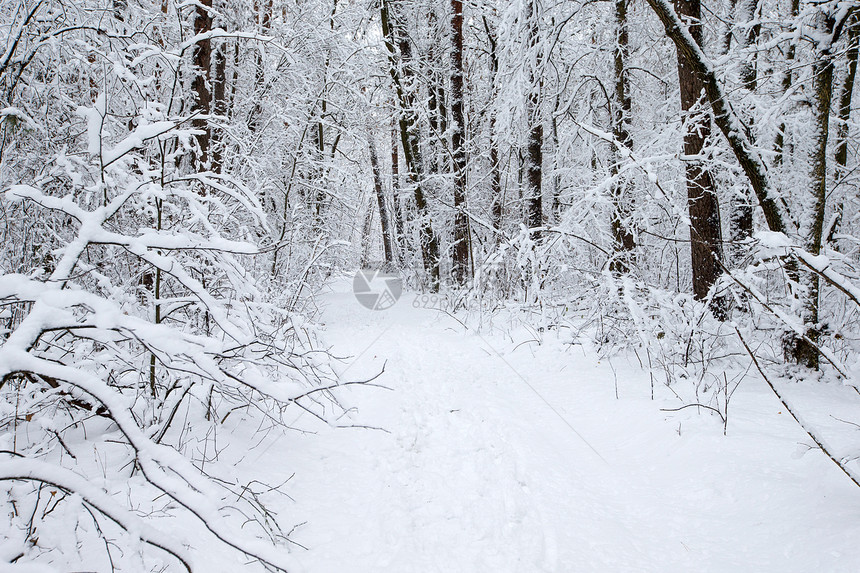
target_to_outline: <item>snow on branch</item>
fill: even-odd
[[[165,551],[180,561],[188,573],[192,571],[191,558],[183,547],[174,539],[157,530],[145,522],[139,517],[122,506],[111,496],[82,476],[70,470],[37,460],[24,458],[14,458],[0,463],[0,481],[36,481],[81,496],[83,501],[114,522],[124,530],[136,536],[140,541]]]
[[[765,163],[757,152],[756,147],[749,130],[734,110],[731,102],[716,75],[712,63],[690,33],[688,27],[680,20],[669,0],[646,0],[664,25],[667,35],[674,43],[678,52],[683,55],[687,62],[702,79],[708,99],[713,109],[715,122],[723,133],[729,145],[751,184],[770,230],[785,233],[789,231],[786,221],[792,220],[777,201],[779,196],[770,184]]]

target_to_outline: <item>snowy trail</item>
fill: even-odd
[[[269,447],[257,456],[262,462],[283,464],[286,475],[297,472],[288,491],[296,501],[282,508],[299,527],[291,538],[309,549],[295,554],[311,573],[415,572],[724,571],[860,571],[860,494],[815,452],[796,459],[797,444],[805,437],[758,384],[750,383],[736,400],[732,430],[726,439],[707,416],[684,414],[670,418],[650,399],[648,376],[628,365],[614,364],[621,400],[616,400],[612,370],[576,346],[524,344],[467,331],[453,319],[433,311],[412,308],[409,293],[390,311],[365,311],[345,287],[324,297],[326,337],[336,355],[350,356],[341,367],[344,379],[364,379],[386,368],[378,381],[392,390],[353,388],[341,396],[353,408],[347,421],[388,430],[317,428],[316,434]]]

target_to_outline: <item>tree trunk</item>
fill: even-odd
[[[380,219],[380,223],[382,232],[384,255],[386,268],[394,266],[394,251],[393,240],[390,225],[390,219],[387,210],[385,194],[381,173],[374,140],[372,130],[368,127],[367,139],[370,159],[374,182],[374,187]]]
[[[195,69],[192,88],[196,96],[196,110],[199,115],[192,122],[192,126],[203,132],[197,136],[199,151],[197,159],[198,169],[208,169],[210,138],[210,131],[208,122],[211,106],[211,95],[209,86],[211,77],[211,42],[208,38],[196,42],[193,54],[193,61]],[[195,9],[194,30],[195,36],[212,30],[212,18],[210,12],[212,5],[212,0],[200,0],[197,4]]]
[[[500,160],[496,132],[496,114],[495,109],[491,109],[489,130],[490,144],[490,184],[492,225],[497,232],[494,235],[493,243],[498,244],[501,238],[504,201],[501,182]],[[497,80],[499,67],[495,32],[491,30],[486,16],[482,16],[484,26],[490,47],[489,51],[490,65],[490,92],[492,100],[496,98]]]
[[[835,163],[836,167],[835,180],[837,186],[848,173],[847,164],[848,150],[849,123],[851,116],[851,106],[858,62],[858,44],[860,44],[860,19],[855,15],[850,22],[848,32],[847,69],[841,88],[838,104],[837,117]],[[835,236],[839,231],[843,214],[843,204],[841,200],[837,203],[835,216],[828,234],[827,241],[833,241]]]
[[[226,42],[222,41],[216,47],[214,54],[214,67],[213,90],[212,94],[214,115],[221,121],[226,121],[227,112],[226,89]],[[223,135],[221,129],[216,128],[211,130],[211,149],[212,161],[211,170],[221,174],[223,165]]]
[[[627,18],[627,0],[615,0],[616,45],[614,52],[614,68],[615,98],[612,117],[614,139],[628,149],[632,149],[632,139],[630,135],[630,117],[632,104],[630,96],[626,62],[629,56],[629,40]],[[610,267],[611,272],[621,274],[629,272],[632,254],[635,248],[635,240],[629,226],[629,219],[632,209],[628,182],[618,180],[620,163],[624,157],[617,153],[612,165],[612,176],[617,179],[612,189],[612,202],[611,229],[614,245],[614,254]]]
[[[792,86],[792,76],[791,67],[795,58],[796,48],[793,39],[789,45],[787,50],[785,59],[787,68],[783,75],[782,82],[782,86],[783,92],[787,92]],[[786,126],[784,122],[779,126],[775,140],[774,147],[775,156],[773,162],[779,165],[782,161],[785,143],[785,132]],[[791,0],[791,17],[794,22],[799,14],[800,0]]]
[[[263,91],[265,80],[265,62],[263,61],[262,50],[256,49],[254,59],[254,76],[253,89],[254,105],[251,110],[248,117],[247,124],[249,131],[254,132],[259,128],[259,117],[263,110]],[[258,22],[258,28],[261,34],[266,35],[270,30],[271,24],[272,0],[262,0],[262,7],[259,0],[255,0],[254,5],[254,12],[257,16]]]
[[[439,252],[438,240],[433,231],[429,211],[422,187],[423,181],[423,163],[419,145],[420,135],[414,93],[405,88],[411,88],[413,72],[410,67],[412,63],[411,46],[407,37],[400,32],[393,29],[394,20],[390,9],[397,4],[391,0],[382,0],[380,12],[383,35],[389,58],[389,70],[396,92],[400,109],[399,127],[402,147],[410,181],[413,191],[418,217],[417,222],[425,272],[428,276],[430,291],[437,291],[440,283]],[[399,47],[399,56],[395,44]]]
[[[744,188],[731,201],[731,214],[729,223],[731,238],[731,251],[733,263],[737,265],[741,264],[748,254],[748,248],[746,244],[753,235],[753,200],[752,193],[748,188]],[[756,0],[739,0],[735,5],[736,12],[735,17],[736,23],[746,26],[746,31],[742,34],[738,43],[740,50],[744,50],[756,44],[761,28],[761,24],[748,25],[757,20],[758,4]],[[757,86],[757,59],[755,54],[741,54],[742,63],[740,73],[740,78],[743,88],[751,93],[755,91]],[[745,113],[747,121],[751,122],[750,115]]]
[[[469,259],[470,243],[469,222],[466,210],[467,206],[466,195],[466,169],[464,97],[463,46],[463,0],[451,0],[453,41],[451,86],[452,108],[452,146],[454,177],[454,187],[453,194],[455,213],[452,275],[456,285],[465,285],[469,278]]]
[[[400,183],[399,164],[399,133],[397,123],[390,129],[391,139],[391,155],[392,199],[394,206],[394,215],[398,249],[401,262],[405,262],[406,254],[411,250],[409,238],[407,235],[408,228],[406,210],[404,206],[404,199]]]
[[[370,197],[370,203],[367,207],[362,228],[361,245],[362,246],[360,264],[360,268],[366,268],[370,261],[370,254],[372,242],[371,237],[372,234],[374,210],[372,206],[373,199]],[[362,202],[364,202],[364,195],[362,198]]]
[[[330,52],[327,51],[323,67],[323,74],[319,108],[320,112],[317,121],[315,136],[316,147],[315,152],[315,165],[312,170],[317,189],[313,196],[314,228],[319,233],[323,233],[323,213],[326,202],[325,183],[328,170],[326,166],[326,136],[325,123],[328,112],[328,100]],[[335,26],[334,17],[337,11],[338,0],[334,0],[329,18],[330,29],[334,34]],[[338,143],[333,143],[331,155],[332,160]]]
[[[540,70],[542,58],[539,52],[539,36],[538,15],[534,5],[534,0],[529,0],[527,7],[527,18],[531,39],[530,44],[535,60],[530,73],[530,91],[526,103],[526,115],[529,126],[527,142],[525,169],[526,173],[526,222],[529,228],[538,229],[543,226],[542,183],[542,170],[543,156],[542,152],[543,138],[543,126],[540,110],[540,103],[542,87],[542,81],[540,77]],[[533,236],[536,240],[540,240],[540,231],[535,231]]]
[[[706,299],[710,289],[716,282],[721,273],[722,245],[720,214],[715,185],[711,175],[700,159],[705,141],[710,135],[710,123],[697,110],[687,116],[687,130],[684,136],[684,152],[687,157],[685,161],[690,227],[693,294],[699,300]],[[685,113],[695,109],[700,100],[704,88],[702,80],[683,52],[678,51],[678,74],[680,89],[681,108]],[[702,42],[701,10],[700,0],[675,0],[679,16],[691,22],[689,29],[692,38],[701,48]],[[721,318],[724,314],[723,303],[715,299],[712,309]]]
[[[667,35],[674,43],[679,55],[683,54],[686,62],[701,80],[714,114],[713,118],[722,133],[751,184],[770,231],[787,233],[788,212],[783,213],[783,207],[774,200],[764,163],[756,151],[755,140],[733,108],[713,70],[713,66],[697,43],[689,35],[684,33],[686,26],[678,17],[667,0],[646,0],[663,24]]]
[[[810,165],[810,194],[812,210],[804,214],[804,220],[801,229],[805,250],[815,257],[821,252],[826,204],[827,182],[827,147],[829,132],[829,120],[832,97],[833,64],[830,54],[818,52],[818,59],[813,66],[813,87],[815,98],[813,109],[814,117],[814,130],[811,136],[814,144]],[[805,270],[801,275],[801,315],[805,331],[805,339],[793,336],[791,347],[791,355],[795,362],[812,369],[819,369],[819,353],[817,347],[820,337],[819,312],[819,274]],[[824,38],[833,33],[833,18],[819,13],[818,17],[822,20],[818,30]]]

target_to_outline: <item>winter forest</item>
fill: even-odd
[[[0,505],[0,572],[292,572],[860,571],[860,128],[854,102],[860,31],[860,1],[845,0],[0,0]]]

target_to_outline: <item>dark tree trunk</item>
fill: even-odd
[[[753,237],[753,197],[750,188],[745,188],[731,199],[731,214],[729,224],[731,236],[731,251],[733,263],[739,265],[747,257],[749,247],[745,244]],[[756,0],[739,0],[735,5],[735,22],[748,27],[742,35],[738,46],[741,50],[746,49],[756,44],[761,28],[761,24],[747,25],[757,20],[758,4]],[[757,58],[755,54],[741,54],[742,62],[740,76],[742,86],[750,93],[754,92],[757,86]],[[745,114],[750,123],[750,114]]]
[[[492,225],[496,231],[493,242],[497,245],[501,237],[504,201],[501,180],[500,160],[496,132],[496,115],[495,110],[490,110],[490,117],[489,133],[490,141],[490,184]],[[490,47],[489,53],[490,63],[490,89],[491,97],[496,98],[497,78],[499,67],[495,32],[491,30],[486,16],[482,16],[484,26]]]
[[[855,14],[849,25],[848,35],[847,70],[841,87],[838,104],[837,117],[835,162],[836,168],[835,179],[837,186],[847,174],[849,123],[851,116],[851,106],[858,62],[858,44],[860,44],[860,19]],[[833,241],[835,236],[839,231],[843,214],[843,204],[841,200],[837,203],[834,221],[828,234],[828,241]]]
[[[226,87],[226,43],[222,41],[217,46],[214,52],[214,72],[212,97],[213,101],[213,111],[218,121],[225,121],[227,114]],[[211,140],[212,170],[217,173],[221,173],[223,165],[223,135],[221,129],[215,128],[211,130]]]
[[[700,300],[706,299],[710,289],[716,282],[721,273],[720,263],[723,257],[720,215],[715,185],[710,173],[698,158],[701,154],[706,140],[710,135],[710,124],[706,117],[695,110],[687,116],[687,130],[684,136],[684,152],[687,157],[685,162],[690,225],[693,295]],[[685,113],[695,109],[702,96],[704,87],[702,80],[685,54],[678,51],[678,73],[680,88],[681,108]],[[701,10],[700,0],[675,0],[676,8],[680,17],[690,22],[689,29],[692,38],[701,48],[702,42]],[[724,316],[723,302],[716,299],[712,309],[716,315]]]
[[[789,45],[785,55],[786,70],[783,75],[782,82],[782,86],[783,92],[787,92],[791,88],[793,80],[791,69],[795,58],[796,48],[793,39]],[[785,144],[785,134],[786,126],[784,122],[779,126],[775,140],[774,147],[775,156],[774,163],[779,164],[782,162]],[[791,18],[793,22],[798,16],[800,4],[800,0],[791,0]]]
[[[463,0],[451,0],[453,42],[451,88],[452,124],[452,146],[454,177],[454,187],[453,194],[455,213],[452,275],[455,283],[463,286],[469,279],[469,259],[470,243],[469,222],[466,210],[467,206],[466,195],[466,168],[464,95],[463,52]]]
[[[532,111],[533,124],[529,131],[527,144],[526,175],[527,191],[526,195],[528,224],[529,228],[537,229],[543,226],[542,186],[542,161],[543,127],[538,116],[537,107],[537,95],[531,95],[529,99],[529,106]],[[539,238],[540,232],[535,232],[535,237]]]
[[[540,110],[542,83],[540,76],[540,70],[542,58],[539,52],[539,36],[538,15],[534,5],[534,0],[530,0],[527,6],[527,16],[531,38],[530,46],[535,54],[535,62],[530,74],[530,91],[526,103],[526,116],[529,123],[529,129],[527,137],[525,170],[526,190],[526,222],[529,228],[538,229],[543,226],[542,173],[543,155],[542,151],[543,141],[543,126]],[[540,230],[533,233],[534,239],[540,239]]]
[[[192,123],[193,127],[203,132],[197,136],[199,152],[197,159],[199,169],[206,169],[209,158],[210,136],[210,130],[208,124],[208,118],[211,108],[211,101],[210,82],[212,53],[210,39],[206,39],[196,42],[193,54],[193,61],[195,69],[192,88],[196,96],[196,110],[201,117],[195,118]],[[212,18],[210,12],[212,5],[212,0],[200,0],[195,9],[194,30],[195,36],[212,30]]]
[[[714,72],[712,66],[697,43],[689,41],[689,36],[683,33],[685,25],[671,7],[661,0],[647,0],[649,5],[663,23],[667,36],[674,42],[680,58],[681,54],[704,84],[704,89],[712,108],[714,122],[719,127],[737,160],[751,184],[770,231],[786,233],[788,230],[786,221],[791,220],[783,202],[781,205],[774,200],[774,195],[770,190],[770,184],[765,166],[756,150],[756,143],[752,135],[733,108]]]
[[[394,30],[391,8],[397,4],[391,0],[382,0],[380,13],[384,40],[389,56],[389,70],[396,92],[400,109],[399,127],[402,147],[415,202],[418,218],[417,222],[425,272],[428,276],[430,291],[437,291],[440,283],[439,254],[438,239],[433,231],[427,203],[423,189],[423,163],[419,146],[420,136],[414,94],[411,90],[413,73],[411,69],[412,61],[411,46],[408,39],[403,33]]]
[[[387,210],[385,194],[377,153],[372,131],[368,127],[368,136],[367,134],[369,153],[374,182],[374,186],[380,218],[380,222],[382,233],[385,263],[388,268],[394,265],[394,252],[393,239],[390,226],[390,218]]]
[[[822,245],[827,189],[827,147],[829,132],[829,120],[832,98],[833,63],[830,54],[819,54],[813,68],[813,87],[815,95],[814,109],[814,130],[812,134],[814,146],[811,159],[810,172],[810,190],[812,211],[804,214],[806,219],[801,229],[806,251],[815,256],[820,254]],[[801,315],[805,331],[805,340],[795,337],[792,352],[794,361],[811,369],[819,369],[819,353],[817,347],[820,337],[819,312],[819,296],[820,286],[819,275],[814,272],[804,271],[801,275],[802,286],[800,290],[801,300]],[[824,37],[832,33],[834,23],[831,17],[821,14],[822,24],[819,31]]]
[[[629,89],[627,62],[629,54],[629,41],[627,17],[627,0],[615,0],[616,45],[614,52],[614,69],[615,97],[612,120],[614,137],[616,141],[627,148],[632,150],[632,140],[629,127],[632,104]],[[618,180],[612,189],[613,209],[611,219],[611,228],[614,244],[614,256],[609,269],[615,273],[629,273],[632,254],[635,248],[635,241],[629,225],[629,218],[633,208],[627,181]],[[612,175],[617,179],[622,155],[617,153],[612,166]]]
[[[399,250],[401,262],[405,261],[405,255],[410,251],[410,242],[407,233],[408,226],[400,182],[399,165],[399,131],[396,123],[390,131],[391,137],[391,161],[392,183],[392,199],[394,206],[394,215],[397,238],[397,243]]]

